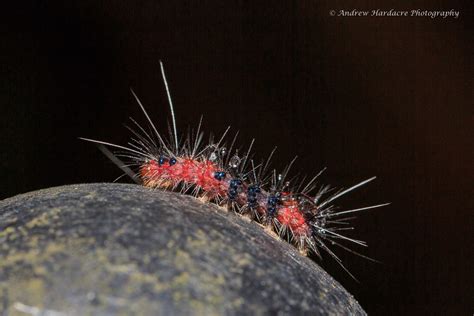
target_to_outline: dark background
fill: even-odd
[[[228,124],[240,132],[240,144],[247,144],[255,136],[257,151],[265,157],[275,144],[279,147],[274,166],[282,166],[295,155],[299,156],[294,172],[313,174],[327,166],[322,182],[345,187],[374,175],[379,176],[376,181],[340,200],[342,206],[355,207],[391,201],[391,206],[361,214],[355,223],[358,229],[353,236],[369,242],[369,248],[362,252],[381,261],[379,265],[347,253],[339,253],[348,267],[361,283],[354,282],[330,259],[322,265],[350,291],[369,314],[428,314],[471,315],[474,311],[472,187],[473,183],[473,103],[473,15],[467,1],[428,1],[402,5],[397,2],[344,1],[327,2],[300,0],[259,3],[248,1],[67,1],[41,1],[2,6],[0,60],[1,73],[0,98],[0,197],[4,198],[31,190],[72,183],[111,181],[121,173],[93,145],[77,140],[81,136],[125,144],[129,134],[121,125],[131,116],[145,122],[129,91],[132,86],[163,132],[169,113],[158,61],[164,59],[180,129],[196,124],[203,113],[206,130],[221,133]],[[330,17],[329,10],[376,9],[459,10],[460,18]]]

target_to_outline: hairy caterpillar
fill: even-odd
[[[328,186],[320,186],[318,190],[316,180],[324,169],[308,181],[289,178],[289,172],[295,159],[280,173],[270,167],[270,161],[276,149],[272,151],[267,159],[256,164],[252,153],[253,141],[242,155],[236,145],[237,133],[227,146],[226,142],[229,126],[217,142],[211,138],[208,144],[203,142],[204,134],[201,130],[202,116],[195,132],[190,132],[183,142],[179,140],[173,105],[162,62],[160,61],[161,72],[168,98],[172,121],[169,137],[165,139],[153,123],[141,102],[132,89],[131,92],[146,118],[149,125],[149,131],[132,119],[133,127],[127,127],[133,135],[127,147],[102,141],[85,138],[81,139],[98,144],[100,149],[116,164],[137,183],[156,189],[179,191],[228,208],[250,217],[259,223],[269,228],[294,245],[304,254],[311,252],[321,257],[320,250],[327,252],[348,273],[352,276],[335,253],[329,248],[328,243],[360,255],[340,242],[345,241],[366,247],[366,242],[344,236],[341,231],[352,229],[348,222],[352,218],[348,214],[384,206],[388,203],[340,211],[331,203],[339,197],[375,179],[374,177],[361,182],[349,188],[335,192]],[[114,153],[110,152],[106,147],[112,147],[121,150]],[[126,165],[118,157],[127,159]]]

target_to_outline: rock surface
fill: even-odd
[[[314,262],[302,256],[290,245],[275,238],[256,223],[214,205],[205,204],[194,198],[174,193],[155,191],[136,185],[106,183],[71,185],[36,191],[0,201],[0,307],[1,315],[21,315],[25,313],[43,315],[83,315],[87,314],[194,315],[305,314],[366,315],[351,295]]]

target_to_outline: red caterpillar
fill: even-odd
[[[346,221],[351,218],[344,215],[387,205],[382,204],[342,211],[338,211],[331,203],[339,197],[375,179],[371,178],[323,199],[332,190],[326,185],[316,191],[316,181],[322,171],[305,184],[303,180],[296,186],[292,185],[295,181],[288,181],[288,174],[294,160],[280,173],[269,169],[269,164],[274,151],[270,155],[266,161],[256,165],[251,155],[253,141],[244,155],[240,155],[235,146],[236,135],[228,148],[224,141],[229,130],[229,127],[216,143],[211,139],[210,144],[203,144],[203,134],[200,120],[197,131],[180,144],[178,137],[174,110],[163,66],[160,60],[161,71],[170,105],[173,129],[168,140],[164,139],[158,131],[135,93],[131,91],[147,119],[153,133],[149,133],[133,119],[134,128],[127,127],[134,135],[127,147],[96,140],[81,138],[101,145],[101,150],[136,182],[152,188],[177,191],[188,193],[223,206],[227,206],[239,213],[248,215],[258,222],[270,228],[280,236],[286,238],[303,253],[312,252],[320,257],[320,248],[331,256],[350,274],[333,251],[326,244],[330,243],[357,254],[338,241],[348,241],[359,245],[366,246],[365,242],[342,235],[340,231],[351,229]],[[113,154],[102,145],[118,148],[123,150]],[[126,166],[117,157],[125,158],[130,161]],[[137,172],[133,171],[129,167],[134,168]]]

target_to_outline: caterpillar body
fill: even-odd
[[[100,149],[129,176],[136,182],[150,188],[175,191],[192,195],[250,217],[262,225],[269,228],[281,237],[297,247],[302,254],[314,253],[321,258],[320,250],[327,252],[347,273],[353,277],[329,245],[337,246],[361,256],[367,258],[344,245],[344,241],[367,247],[366,242],[345,236],[342,231],[353,229],[348,221],[353,213],[384,206],[388,203],[340,211],[333,203],[339,197],[375,179],[372,177],[344,190],[335,191],[328,186],[318,186],[317,181],[324,169],[308,181],[289,178],[289,172],[295,159],[280,173],[269,166],[275,149],[270,153],[268,158],[257,164],[252,155],[253,140],[242,155],[235,144],[238,132],[228,146],[226,140],[230,127],[226,129],[222,136],[216,141],[211,137],[207,145],[203,142],[204,134],[201,130],[202,116],[195,132],[190,131],[184,141],[179,141],[173,105],[162,61],[160,61],[161,72],[168,98],[172,121],[172,128],[167,139],[159,133],[141,102],[133,90],[130,90],[145,116],[150,127],[149,131],[132,119],[133,127],[127,127],[133,135],[127,146],[86,138],[81,139],[98,144]],[[119,149],[113,153],[107,147]],[[120,158],[127,160],[124,164]]]

